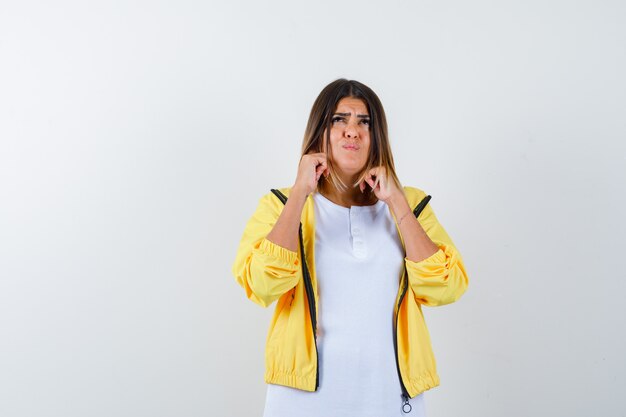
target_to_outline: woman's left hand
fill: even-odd
[[[397,195],[403,195],[402,191],[397,186],[394,181],[389,179],[386,174],[385,170],[383,166],[380,166],[370,169],[364,179],[359,185],[361,192],[363,192],[366,186],[365,181],[372,188],[377,199],[387,202],[391,198]]]

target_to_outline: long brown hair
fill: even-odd
[[[371,88],[357,81],[341,78],[330,83],[320,92],[312,107],[305,131],[302,147],[302,155],[314,152],[323,152],[324,148],[331,152],[330,139],[330,132],[333,114],[336,110],[339,101],[345,97],[361,99],[365,104],[368,110],[370,118],[370,145],[367,163],[352,187],[356,187],[363,179],[368,171],[374,167],[379,166],[385,167],[387,178],[393,180],[400,189],[401,185],[396,174],[393,158],[389,141],[386,117],[381,101]],[[318,183],[318,188],[324,188],[326,181],[330,182],[339,191],[343,192],[349,188],[335,173],[331,154],[327,159],[329,172],[328,178],[321,176]],[[325,129],[327,133],[326,137],[322,137]]]

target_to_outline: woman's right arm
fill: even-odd
[[[301,215],[307,196],[306,192],[294,187],[291,191],[283,210],[271,231],[265,238],[276,244],[293,252],[298,252],[299,240],[299,230]]]
[[[300,216],[297,212],[298,208],[298,198],[289,198],[283,209],[279,213],[282,204],[274,194],[269,193],[260,199],[258,206],[253,215],[246,224],[232,269],[233,274],[238,284],[244,288],[247,298],[264,307],[268,307],[273,302],[296,285],[301,276],[301,263],[297,248],[299,223]]]
[[[248,222],[243,233],[232,270],[238,284],[243,287],[248,298],[261,306],[266,307],[295,286],[302,277],[300,256],[298,252],[300,219],[307,196],[314,190],[320,177],[326,168],[326,159],[324,154],[312,154],[301,157],[295,185],[291,189],[285,206],[272,192],[262,197],[255,212]]]

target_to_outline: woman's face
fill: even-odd
[[[365,166],[368,160],[370,141],[370,117],[366,105],[361,99],[349,97],[345,97],[339,101],[336,109],[331,118],[330,141],[332,152],[332,160],[339,173],[351,177],[360,172]]]

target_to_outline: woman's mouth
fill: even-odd
[[[355,151],[359,149],[359,147],[355,145],[344,145],[343,148],[348,150],[352,150]]]

